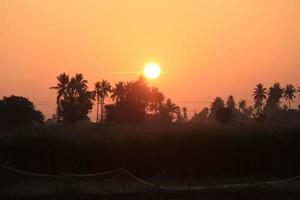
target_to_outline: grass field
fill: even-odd
[[[47,174],[85,174],[96,173],[119,168],[124,168],[138,177],[158,185],[212,185],[277,180],[295,176],[300,174],[300,125],[270,125],[238,124],[226,126],[212,124],[208,125],[178,125],[168,127],[138,126],[101,127],[93,126],[65,127],[65,128],[54,126],[28,130],[22,130],[11,132],[4,132],[0,134],[0,155],[2,164],[26,171]],[[203,191],[168,192],[154,191],[148,192],[144,190],[132,192],[128,189],[125,195],[114,192],[103,194],[92,194],[91,192],[81,191],[81,187],[75,187],[75,191],[55,190],[57,192],[44,193],[35,188],[34,194],[21,195],[20,199],[106,199],[248,199],[297,199],[300,190],[299,181],[273,187],[252,187],[216,190],[210,189]],[[2,173],[0,182],[3,190],[8,185],[9,181],[22,189],[24,184],[30,189],[30,184],[44,186],[49,188],[53,187],[48,180],[31,180],[27,182],[19,178],[12,178]],[[94,191],[104,189],[107,182],[96,181],[90,181]],[[115,181],[124,186],[123,178],[119,176]],[[66,195],[60,198],[56,195]]]

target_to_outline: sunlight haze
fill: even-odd
[[[113,85],[119,81],[136,80],[143,72],[145,64],[154,61],[158,63],[162,72],[159,78],[148,81],[149,85],[156,87],[180,106],[186,106],[190,115],[207,105],[216,96],[226,97],[233,94],[238,102],[242,97],[252,104],[252,91],[256,84],[262,82],[268,89],[275,81],[284,86],[288,83],[300,86],[300,62],[299,58],[300,46],[300,0],[214,0],[210,1],[194,0],[177,0],[169,1],[153,0],[149,1],[139,0],[63,0],[0,0],[0,96],[21,95],[30,98],[48,117],[55,113],[56,92],[48,88],[56,85],[56,76],[64,71],[69,74],[82,73],[89,82],[89,86],[93,87],[94,82],[105,79]],[[298,95],[295,102],[299,101]]]

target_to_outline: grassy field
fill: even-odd
[[[276,180],[295,176],[300,174],[300,125],[270,125],[238,124],[226,126],[212,124],[208,125],[179,124],[166,127],[160,127],[147,125],[139,126],[100,127],[96,126],[60,127],[54,126],[28,130],[22,130],[11,132],[4,132],[0,134],[0,153],[1,163],[22,170],[46,174],[83,174],[96,173],[113,169],[124,168],[135,175],[156,184],[165,185],[179,184],[184,185],[194,184],[193,186]],[[293,186],[269,188],[253,187],[225,190],[210,190],[198,192],[148,192],[119,194],[115,193],[107,194],[99,194],[81,193],[79,188],[73,194],[80,199],[195,199],[199,198],[204,199],[291,199],[299,196],[299,183],[294,181]],[[52,193],[44,194],[35,191],[35,195],[29,195],[28,199],[40,199],[60,199]],[[5,187],[8,183],[2,173],[0,184]],[[19,179],[13,178],[13,183],[31,185]],[[34,184],[45,185],[48,181],[32,182]],[[105,186],[99,182],[91,183],[100,188]],[[21,195],[20,199],[26,199],[26,195]],[[67,199],[69,194],[62,193],[67,196],[61,199]],[[8,181],[12,179],[8,177]]]

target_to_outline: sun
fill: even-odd
[[[154,63],[149,63],[145,65],[144,70],[144,75],[149,79],[155,79],[159,77],[160,73],[160,66],[158,64]]]

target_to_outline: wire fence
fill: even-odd
[[[162,191],[200,191],[210,189],[222,189],[239,188],[255,186],[269,185],[275,185],[293,182],[296,181],[300,181],[300,175],[285,179],[273,181],[266,181],[260,182],[217,185],[202,185],[198,186],[184,185],[162,185],[153,183],[136,176],[124,168],[115,169],[99,173],[85,174],[76,174],[68,173],[60,175],[54,175],[30,172],[1,165],[0,167],[1,171],[0,175],[5,175],[13,179],[5,190],[9,193],[14,193],[21,190],[25,191],[29,193],[34,190],[40,192],[56,193],[67,188],[77,191],[83,191],[87,193],[124,193],[141,192],[157,190]]]

